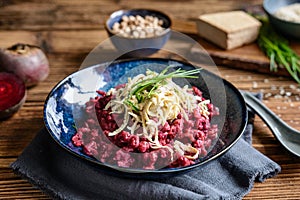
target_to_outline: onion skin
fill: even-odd
[[[21,78],[14,74],[5,72],[1,72],[0,75],[0,120],[2,120],[10,117],[20,109],[23,105],[26,99],[27,95],[26,87],[25,84]]]
[[[15,74],[21,78],[25,83],[27,87],[30,87],[36,85],[40,82],[45,80],[49,74],[49,63],[47,58],[43,51],[39,47],[27,44],[18,43],[9,48],[5,49],[0,49],[0,68],[3,71],[11,72]]]

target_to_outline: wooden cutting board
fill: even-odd
[[[223,65],[235,68],[241,69],[274,75],[281,76],[290,76],[288,72],[285,68],[280,68],[277,72],[273,71],[270,71],[270,64],[269,60],[265,55],[259,48],[255,42],[235,49],[229,50],[224,50],[197,36],[197,40],[203,47],[207,51],[214,61],[216,65]],[[300,42],[294,41],[290,43],[293,50],[297,52],[300,56]],[[193,53],[198,54],[202,52],[196,49],[192,49]]]
[[[230,67],[252,71],[260,73],[264,73],[277,76],[290,76],[286,69],[281,68],[276,72],[271,72],[269,65],[270,64],[269,60],[265,55],[259,48],[255,42],[235,49],[229,50],[224,50],[220,48],[206,40],[202,38],[197,35],[197,30],[196,23],[192,22],[180,21],[175,21],[174,24],[173,29],[187,34],[199,43],[209,54],[217,66],[218,65],[222,65]],[[293,50],[300,55],[300,41],[290,41],[290,45]],[[197,48],[192,48],[192,51],[195,55],[204,53]]]

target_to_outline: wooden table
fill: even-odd
[[[51,72],[48,78],[37,86],[29,89],[26,103],[12,118],[0,122],[0,199],[48,199],[49,197],[18,176],[13,173],[9,166],[30,142],[38,131],[43,127],[43,107],[45,98],[55,84],[69,74],[78,70],[81,63],[87,54],[98,44],[108,38],[103,25],[105,20],[111,12],[119,9],[136,8],[147,8],[158,9],[170,15],[173,22],[173,29],[187,34],[196,34],[195,18],[201,14],[210,12],[234,10],[250,5],[262,4],[260,0],[247,1],[229,0],[225,1],[217,0],[208,0],[198,1],[194,0],[182,1],[141,1],[121,0],[117,1],[105,0],[98,1],[92,0],[56,0],[41,1],[35,0],[26,1],[18,0],[0,0],[0,47],[4,48],[19,42],[35,44],[41,47],[47,54],[51,67]],[[295,128],[300,129],[300,87],[291,78],[264,73],[238,69],[239,65],[235,68],[219,65],[218,68],[222,77],[228,80],[240,89],[258,92],[264,92],[264,103],[287,122]],[[286,151],[274,138],[267,126],[257,117],[255,121],[255,129],[253,135],[253,146],[258,150],[281,165],[282,171],[279,175],[262,183],[255,183],[253,190],[244,199],[300,199],[300,160]],[[253,54],[261,61],[268,62],[267,58],[258,50],[257,46],[254,44],[247,47],[236,50],[245,54]],[[219,54],[221,50],[204,41],[199,42],[204,46],[208,46],[209,52]],[[299,43],[292,43],[299,53]],[[226,60],[222,63],[226,64]]]

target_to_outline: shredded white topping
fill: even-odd
[[[194,109],[198,107],[202,115],[208,116],[207,104],[211,102],[209,100],[201,101],[200,97],[193,94],[192,89],[187,86],[181,87],[174,83],[171,78],[165,79],[163,84],[155,85],[155,88],[151,90],[144,89],[135,94],[132,92],[138,84],[146,80],[150,80],[156,77],[158,73],[148,70],[147,70],[146,75],[140,74],[131,79],[130,77],[124,87],[117,89],[113,88],[107,92],[115,97],[109,102],[105,108],[106,110],[110,108],[112,113],[124,113],[124,118],[123,123],[114,131],[108,134],[110,136],[116,135],[126,128],[130,131],[131,134],[135,134],[136,130],[142,127],[143,132],[138,135],[147,138],[150,142],[151,148],[157,149],[162,148],[168,148],[173,155],[173,150],[168,146],[164,146],[160,144],[158,136],[159,129],[158,127],[165,124],[168,120],[172,121],[180,114],[188,121],[188,113],[192,113]],[[176,140],[174,144],[174,149],[183,155],[185,154],[180,151],[185,151],[191,153],[187,157],[190,159],[196,159],[199,153],[197,149],[188,144],[184,144]],[[142,95],[143,99],[139,100]],[[128,122],[132,119],[132,123]]]

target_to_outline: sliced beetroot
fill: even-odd
[[[4,119],[9,117],[13,115],[14,113],[18,111],[25,101],[26,97],[26,87],[24,81],[14,74],[5,72],[1,72],[0,75],[0,119]]]

